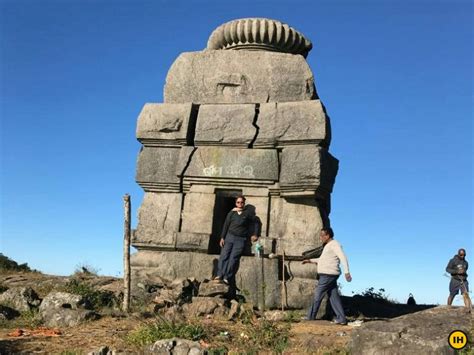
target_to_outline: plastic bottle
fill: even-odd
[[[260,243],[257,241],[254,246],[255,250],[255,257],[258,258],[261,256],[261,251],[262,247]]]

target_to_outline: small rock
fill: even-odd
[[[240,313],[240,306],[239,302],[235,301],[236,300],[231,300],[231,304],[230,309],[228,313],[228,319],[230,320],[238,317]]]
[[[160,340],[151,345],[149,349],[152,354],[162,354],[185,355],[195,355],[204,354],[204,351],[199,343],[192,341],[184,339],[176,338],[171,338],[173,339]]]

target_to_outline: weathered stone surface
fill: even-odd
[[[247,201],[247,206],[253,206],[255,209],[255,214],[258,218],[260,222],[260,228],[261,236],[265,236],[267,232],[268,214],[268,203],[269,197],[251,196],[253,195],[246,195]]]
[[[169,104],[147,103],[144,106],[138,118],[136,135],[139,141],[146,146],[181,146],[187,143],[188,132],[188,128],[192,129],[194,128],[189,126],[192,109],[192,103],[182,104]]]
[[[199,280],[208,279],[212,277],[213,272],[213,264],[217,262],[218,256],[199,253],[187,252],[168,252],[141,250],[136,253],[131,255],[132,281],[137,280],[143,280],[152,275],[159,275],[164,278],[171,280],[178,278],[183,278],[194,277]]]
[[[215,296],[224,297],[229,291],[229,286],[223,283],[215,282],[204,282],[200,284],[198,294],[199,297],[217,297]]]
[[[200,105],[194,142],[196,146],[215,145],[224,146],[243,147],[247,148],[256,135],[257,130],[253,123],[256,114],[255,109],[255,105],[249,104],[235,104],[231,105]]]
[[[440,306],[389,320],[368,322],[353,330],[349,345],[351,353],[372,355],[373,354],[454,354],[448,343],[448,336],[454,330],[461,330],[469,332],[472,326],[472,317],[466,313],[466,309],[444,306]]]
[[[184,305],[183,308],[184,312],[189,316],[194,317],[198,317],[206,315],[213,314],[216,309],[220,307],[224,307],[225,300],[221,298],[209,297],[193,297],[192,303]]]
[[[168,72],[164,93],[164,103],[187,103],[192,102],[202,104],[283,102],[316,99],[313,75],[306,61],[302,56],[280,53],[257,51],[236,51],[208,50],[207,51],[182,53],[175,61]]]
[[[304,194],[305,191],[320,191],[327,194],[331,192],[333,187],[338,167],[338,160],[330,155],[325,148],[313,146],[299,146],[297,147],[285,147],[282,152],[281,157],[280,191],[293,195]]]
[[[320,144],[329,145],[330,136],[329,127],[329,122],[325,114],[322,106],[320,100],[278,103],[265,103],[260,105],[259,113],[257,122],[259,132],[253,147],[282,147],[287,145],[308,144]]]
[[[137,167],[136,180],[145,191],[165,191],[163,192],[170,191],[179,192],[180,186],[180,179],[175,170],[180,156],[180,148],[144,147],[138,156]]]
[[[182,213],[182,226],[181,230],[185,232],[206,234],[210,235],[212,232],[212,225],[213,213],[215,198],[215,194],[195,193],[189,193],[185,195],[183,212]],[[197,159],[196,154],[199,154],[199,151],[193,156],[193,160]],[[185,236],[181,237],[185,239]]]
[[[150,192],[145,194],[143,201],[138,211],[138,224],[133,237],[132,244],[145,244],[164,247],[174,248],[176,243],[176,236],[175,232],[179,231],[180,216],[182,200],[182,193],[156,193]]]
[[[149,347],[149,351],[153,354],[167,355],[171,354],[178,355],[199,355],[205,353],[198,342],[177,338],[173,338],[171,339],[159,340]]]
[[[278,261],[275,259],[260,258],[252,257],[242,257],[241,260],[239,271],[236,276],[236,280],[237,286],[244,295],[248,295],[247,299],[261,309],[276,307],[280,304],[281,289],[278,280]],[[262,260],[263,262],[263,278],[262,275]]]
[[[52,292],[44,298],[39,308],[39,313],[45,325],[52,327],[69,327],[77,325],[84,321],[100,318],[98,314],[88,309],[89,307],[85,299],[81,296],[63,292]]]
[[[0,294],[0,304],[8,306],[20,312],[28,311],[40,305],[41,301],[35,291],[30,287],[13,287]]]
[[[317,264],[302,264],[301,261],[291,261],[285,260],[286,279],[293,278],[300,278],[314,280],[316,279],[317,271]]]
[[[198,233],[184,232],[176,233],[176,250],[189,251],[189,250],[207,252],[209,245],[210,233]],[[191,224],[187,222],[186,224],[186,228]]]
[[[277,253],[293,256],[300,256],[303,251],[320,246],[319,233],[323,226],[321,217],[314,197],[302,197],[289,199],[273,197],[271,199],[269,237],[281,238],[277,240]]]
[[[278,180],[278,159],[276,150],[266,149],[227,149],[219,147],[199,147],[193,155],[189,166],[184,175],[184,183],[203,183],[215,185],[221,184],[227,186],[232,183],[236,183],[240,185],[246,185],[257,186],[262,185],[266,186]]]

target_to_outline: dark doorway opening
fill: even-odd
[[[235,200],[238,195],[242,194],[242,190],[238,190],[216,189],[215,194],[215,201],[213,213],[213,218],[212,233],[209,241],[208,250],[208,254],[220,254],[221,249],[219,245],[220,235],[221,234],[225,219],[227,215],[230,210],[235,207]]]

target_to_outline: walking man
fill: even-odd
[[[465,306],[470,309],[472,305],[468,294],[469,290],[469,287],[467,279],[467,275],[468,263],[465,259],[466,253],[465,249],[460,248],[458,252],[449,262],[446,268],[446,271],[451,274],[451,280],[449,286],[449,291],[450,293],[448,297],[447,304],[451,305],[455,296],[456,296],[460,291],[463,297]]]
[[[339,242],[334,239],[334,234],[331,228],[322,228],[320,235],[320,239],[324,246],[323,252],[319,258],[315,259],[309,259],[303,260],[302,264],[313,263],[318,264],[318,268],[319,280],[315,292],[313,302],[308,312],[307,319],[314,320],[321,304],[322,299],[326,293],[329,295],[330,304],[336,315],[335,324],[347,325],[347,321],[338,291],[337,280],[340,274],[340,264],[342,263],[346,280],[349,282],[353,279],[350,274],[348,262],[346,257]]]

